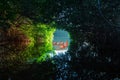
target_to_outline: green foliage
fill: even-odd
[[[30,44],[26,50],[27,51],[25,51],[20,54],[23,54],[26,59],[30,61],[28,62],[35,60],[33,59],[37,59],[37,62],[39,62],[43,61],[47,58],[49,57],[47,53],[53,50],[52,46],[53,34],[55,32],[55,28],[52,27],[52,24],[48,25],[44,24],[38,24],[34,25],[24,25],[20,27],[22,28],[20,28],[29,38],[30,40],[31,38],[31,42]]]

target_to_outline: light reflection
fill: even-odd
[[[56,56],[57,54],[57,56],[61,55],[65,55],[65,53],[69,50],[67,49],[63,50],[54,50],[54,52],[49,53],[49,56],[52,57]]]
[[[69,50],[67,49],[65,50],[55,50],[56,55],[64,54]]]

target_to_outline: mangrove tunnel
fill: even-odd
[[[120,80],[120,0],[0,0],[0,80]]]

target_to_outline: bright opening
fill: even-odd
[[[69,47],[70,41],[70,37],[68,32],[63,30],[56,30],[54,34],[53,43],[53,48],[55,52],[56,55],[63,54],[65,54],[65,51],[66,53]]]

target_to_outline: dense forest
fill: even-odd
[[[119,80],[120,78],[120,34],[120,1],[118,0],[60,0],[0,0],[0,80]],[[66,55],[55,56],[51,58],[48,53],[52,52],[55,54],[53,50],[52,40],[53,40],[54,33],[57,29],[64,30],[68,32],[70,35],[71,40],[70,44],[69,49],[66,53]]]

